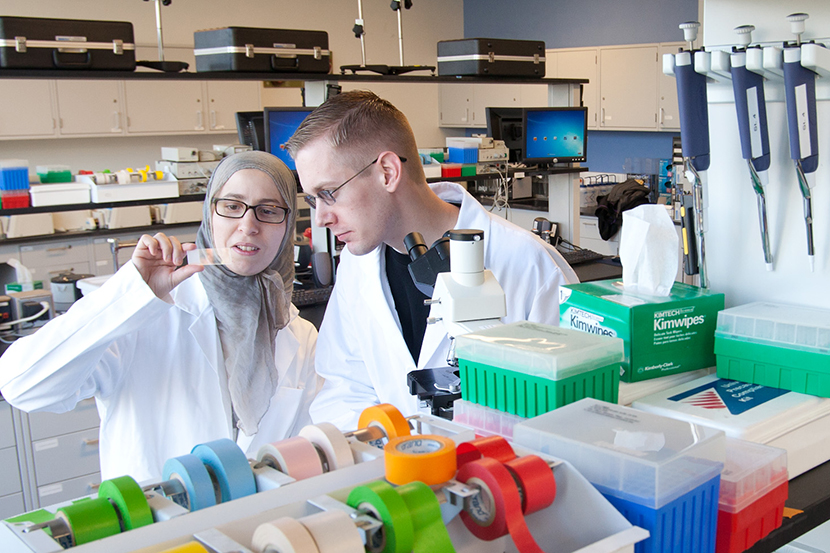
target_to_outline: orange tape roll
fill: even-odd
[[[509,443],[502,436],[488,436],[490,437],[479,438],[469,442],[464,442],[458,445],[456,450],[457,454],[457,466],[460,467],[467,463],[484,457],[494,459],[503,463],[516,458],[515,453]]]
[[[373,425],[381,427],[385,431],[386,435],[389,440],[403,436],[409,436],[411,433],[409,425],[406,419],[397,408],[390,404],[385,403],[369,407],[363,410],[360,416],[358,424],[359,428],[366,428]]]
[[[502,463],[490,458],[482,458],[467,463],[460,467],[456,480],[480,487],[480,493],[469,500],[469,508],[461,513],[461,519],[469,531],[478,538],[487,541],[495,540],[509,533],[519,553],[544,553],[531,534],[524,518],[517,484],[506,467]]]
[[[456,470],[456,445],[451,439],[437,435],[422,435],[420,436],[405,436],[391,439],[384,447],[385,473],[386,479],[393,484],[401,485],[416,481],[422,482],[428,485],[442,484],[454,477]]]
[[[556,483],[551,469],[545,461],[536,455],[528,455],[508,461],[505,465],[518,484],[521,493],[522,505],[522,512],[526,515],[539,511],[551,505],[556,497]]]

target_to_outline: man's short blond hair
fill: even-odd
[[[308,144],[322,138],[333,148],[355,165],[364,164],[374,156],[383,151],[391,151],[410,160],[409,167],[419,167],[417,147],[413,132],[404,114],[388,101],[379,97],[371,91],[349,91],[332,97],[318,107],[305,119],[284,147],[293,158]]]

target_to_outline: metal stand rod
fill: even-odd
[[[158,48],[159,54],[159,61],[164,61],[164,52],[163,48],[162,27],[161,4],[161,0],[154,0],[155,2],[156,23],[157,33]]]
[[[403,43],[402,20],[402,11],[403,7],[401,5],[400,0],[398,0],[397,18],[398,28],[399,54],[399,63],[401,67],[404,67],[404,48]]]

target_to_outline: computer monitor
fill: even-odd
[[[587,107],[549,107],[547,108],[524,108],[523,120],[524,137],[523,144],[523,162],[527,164],[541,164],[582,162],[586,161],[587,139]]]
[[[508,161],[513,162],[518,162],[522,160],[523,136],[522,126],[523,124],[523,109],[518,107],[486,107],[486,114],[488,134],[495,140],[503,140],[509,151]]]
[[[314,107],[266,107],[264,111],[265,149],[282,160],[292,170],[296,170],[295,164],[288,152],[283,149],[283,145],[289,140],[307,115],[313,111]]]
[[[236,112],[236,119],[239,143],[251,146],[253,150],[265,151],[264,116],[263,111],[251,111],[249,112]]]

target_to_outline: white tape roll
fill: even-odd
[[[281,441],[264,445],[260,448],[257,454],[257,461],[265,462],[287,475],[297,480],[301,480],[322,474],[323,470],[322,462],[314,446],[307,438],[296,436]]]
[[[252,548],[257,553],[273,552],[282,553],[320,553],[313,537],[305,526],[293,518],[285,517],[261,525],[255,530],[252,540]]]
[[[328,471],[332,471],[345,467],[354,465],[354,460],[351,449],[347,440],[339,429],[331,423],[324,422],[316,425],[310,425],[306,426],[300,430],[299,436],[306,438],[313,444],[320,448],[325,454],[328,460]]]
[[[299,519],[300,523],[308,530],[315,542],[319,553],[365,553],[364,545],[356,526],[350,517],[346,512],[338,510],[322,512]]]

